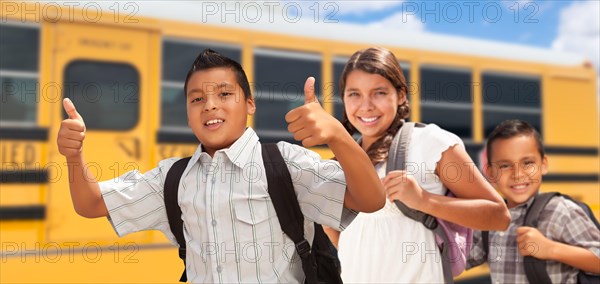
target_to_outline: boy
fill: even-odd
[[[184,233],[187,244],[187,277],[192,282],[214,283],[219,282],[302,282],[305,276],[295,251],[294,243],[282,232],[268,192],[259,139],[251,128],[246,128],[247,116],[255,113],[255,105],[245,73],[238,63],[211,50],[205,50],[198,56],[187,76],[184,87],[186,98],[188,123],[200,143],[182,176],[179,193],[179,201],[185,226]],[[338,121],[323,110],[314,96],[314,78],[309,78],[305,86],[306,104],[286,114],[289,131],[307,147],[327,143],[340,162],[322,161],[316,154],[301,147],[283,142],[277,144],[290,171],[301,209],[305,217],[306,239],[311,240],[314,233],[312,221],[342,229],[355,217],[356,211],[373,212],[383,207],[385,200],[384,190],[366,155]],[[82,148],[85,131],[85,124],[70,100],[65,99],[64,106],[69,118],[63,121],[58,137],[59,152],[66,156],[69,167],[71,197],[77,213],[88,218],[107,216],[119,236],[142,230],[155,229],[162,231],[172,242],[177,243],[169,228],[163,197],[165,175],[177,158],[162,160],[157,167],[144,174],[130,172],[113,181],[97,182],[91,179],[83,159]]]
[[[492,283],[527,283],[523,261],[525,256],[531,256],[546,261],[546,269],[552,283],[576,283],[579,270],[594,273],[600,273],[600,232],[580,207],[571,201],[561,197],[552,198],[540,214],[537,228],[523,226],[526,211],[540,190],[542,176],[547,173],[548,161],[545,155],[540,134],[528,122],[517,120],[507,120],[498,125],[488,138],[486,147],[487,151],[487,166],[486,173],[490,181],[505,198],[512,218],[509,228],[505,231],[489,231],[489,256],[486,256],[481,239],[481,232],[475,232],[473,240],[474,244],[468,263],[469,267],[478,266],[488,260]]]

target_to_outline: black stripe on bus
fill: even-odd
[[[492,283],[491,278],[489,274],[484,275],[474,277],[458,280],[454,283],[459,284],[479,284]]]
[[[41,205],[37,206],[36,205],[32,206],[4,206],[0,207],[0,220],[4,221],[19,220],[41,220],[45,219],[46,215],[46,207]]]
[[[190,132],[191,133],[185,133],[173,131],[163,130],[159,130],[157,133],[157,143],[192,143],[199,144],[198,140],[194,134]]]
[[[593,156],[597,156],[598,154],[598,149],[596,148],[590,148],[580,147],[582,148],[574,147],[545,147],[545,151],[547,154],[566,155],[578,155]]]
[[[545,182],[579,182],[583,183],[590,182],[598,182],[599,180],[599,175],[597,174],[546,174],[548,175],[543,176],[542,180]]]
[[[0,139],[30,140],[44,141],[48,140],[48,128],[31,127],[0,127]]]
[[[558,147],[554,146],[545,146],[544,149],[546,154],[563,155],[570,155],[593,156],[597,156],[599,152],[597,148],[587,147],[568,147],[562,146]],[[477,152],[481,151],[484,145],[482,144],[470,144],[466,143],[465,146],[468,152]]]
[[[47,183],[49,179],[47,170],[20,170],[16,171],[0,171],[0,183]]]

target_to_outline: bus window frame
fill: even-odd
[[[455,133],[458,136],[467,144],[474,144],[474,128],[475,120],[473,116],[474,108],[474,97],[475,93],[474,84],[472,77],[475,71],[472,67],[464,66],[457,66],[440,64],[424,63],[419,65],[418,66],[419,77],[418,88],[418,93],[420,108],[420,113],[421,119],[423,119],[424,113],[424,107],[440,109],[449,109],[463,111],[467,111],[470,115],[470,124],[467,129],[470,129],[470,135],[462,137]],[[439,101],[423,100],[423,85],[422,83],[423,79],[422,72],[424,69],[437,71],[441,71],[455,73],[460,73],[468,75],[470,84],[469,88],[470,92],[470,97],[468,102],[451,102],[451,106],[448,105],[448,101]],[[411,78],[415,78],[412,75]],[[426,123],[430,123],[428,120]]]
[[[11,20],[6,20],[6,19],[0,22],[0,25],[21,28],[37,30],[38,34],[37,56],[38,58],[37,67],[35,71],[25,71],[9,69],[2,69],[0,66],[0,74],[5,78],[30,79],[34,79],[37,87],[36,94],[36,102],[34,108],[35,118],[33,121],[7,120],[0,119],[0,128],[23,128],[34,129],[39,128],[39,110],[40,92],[39,88],[40,80],[40,63],[42,56],[42,32],[40,23],[24,22],[18,22]]]
[[[543,81],[544,77],[541,72],[539,74],[523,73],[515,71],[507,72],[509,71],[501,71],[493,69],[484,69],[480,71],[481,93],[482,98],[481,101],[481,119],[484,135],[486,135],[486,122],[485,124],[486,111],[490,111],[494,113],[507,113],[531,115],[539,115],[539,126],[536,126],[541,137],[543,137],[543,98],[544,100]],[[539,105],[535,107],[515,105],[509,106],[501,105],[503,106],[495,106],[485,102],[485,87],[484,76],[487,75],[503,77],[510,79],[517,79],[536,80],[539,86]]]
[[[257,64],[256,64],[258,56],[296,60],[300,60],[311,61],[319,64],[319,69],[317,72],[321,77],[314,76],[317,81],[322,81],[322,68],[325,63],[323,53],[309,51],[296,49],[283,49],[271,46],[258,46],[253,49],[252,54],[254,62],[254,68],[253,72],[254,76],[254,82],[251,82],[251,86],[255,95],[257,92]],[[256,126],[257,118],[255,114],[253,123],[256,131],[266,142],[270,142],[282,140],[292,143],[298,144],[299,142],[294,139],[292,134],[287,131],[287,129],[262,129]],[[275,101],[279,102],[288,100],[284,93],[274,92],[272,98],[267,98],[267,100]],[[317,90],[316,98],[322,101],[323,96],[319,90]],[[262,99],[255,96],[255,101]]]

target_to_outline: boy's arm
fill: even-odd
[[[593,273],[600,274],[600,258],[587,249],[555,241],[547,238],[538,230],[532,227],[519,227],[517,230],[517,241],[519,254],[523,256],[532,256],[544,260],[550,260],[557,261],[584,271]]]
[[[69,117],[62,122],[58,134],[57,141],[59,152],[66,157],[69,176],[69,183],[71,196],[75,211],[81,216],[89,218],[103,217],[108,216],[108,211],[102,197],[100,188],[94,177],[89,171],[83,158],[82,149],[86,130],[83,118],[79,115],[70,99],[67,98],[63,100],[63,106]]]
[[[305,98],[305,104],[287,113],[285,118],[288,123],[288,131],[294,134],[295,140],[301,140],[304,147],[310,147],[323,144],[327,144],[335,155],[344,172],[347,188],[344,199],[344,207],[362,212],[373,212],[382,208],[385,204],[385,195],[382,184],[367,154],[352,138],[339,121],[325,111],[320,105],[314,94],[314,77],[309,77],[304,86]]]

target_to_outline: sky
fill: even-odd
[[[321,1],[320,10],[335,16],[340,22],[361,24],[405,31],[432,33],[498,41],[558,50],[574,53],[586,57],[599,71],[600,61],[600,1],[522,1],[422,1],[409,0],[405,1],[338,1],[332,6],[330,1]],[[305,1],[312,6],[312,11],[316,10],[315,1]]]

